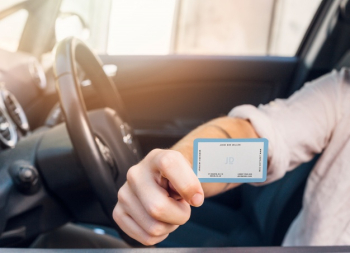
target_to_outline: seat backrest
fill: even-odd
[[[335,68],[335,69],[339,71],[341,69],[345,67],[350,68],[350,50],[348,50],[339,61],[336,65]]]
[[[319,156],[318,154],[312,161],[301,165],[292,171],[287,173],[283,178],[273,183],[263,186],[256,187],[249,185],[242,185],[242,211],[261,234],[265,245],[281,245],[283,238],[286,233],[288,228],[300,210],[302,205],[302,199],[304,190],[308,176],[315,164]]]

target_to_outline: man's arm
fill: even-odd
[[[193,156],[193,141],[197,138],[259,138],[257,134],[252,126],[248,121],[236,118],[225,117],[221,117],[210,121],[206,124],[202,125],[191,132],[187,135],[170,149],[178,151],[190,162],[192,168]],[[213,196],[240,185],[239,183],[202,183],[202,187],[206,198],[212,196]]]
[[[191,210],[190,205],[198,207],[204,202],[204,196],[212,196],[234,187],[239,184],[229,184],[213,183],[201,184],[192,169],[193,140],[197,138],[254,138],[258,137],[253,128],[248,121],[233,118],[223,117],[211,121],[199,127],[190,133],[180,141],[170,150],[163,150],[157,149],[152,151],[138,164],[130,168],[127,175],[127,180],[118,193],[118,202],[113,212],[113,218],[122,230],[131,237],[139,241],[145,245],[153,245],[163,240],[180,225],[186,223],[190,216]]]

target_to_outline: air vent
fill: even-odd
[[[0,110],[0,141],[5,145],[9,147],[14,147],[17,141],[17,134],[14,128],[11,124],[8,118],[2,110]]]
[[[29,125],[25,114],[21,106],[17,100],[10,92],[6,90],[2,90],[2,95],[4,103],[8,113],[12,120],[23,133],[25,133],[29,131]]]

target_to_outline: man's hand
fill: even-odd
[[[130,169],[127,175],[127,181],[118,192],[118,201],[112,216],[121,229],[131,237],[146,245],[153,245],[163,240],[180,225],[184,224],[189,219],[191,210],[190,205],[198,207],[204,202],[204,195],[207,197],[216,195],[238,186],[238,183],[205,183],[201,184],[192,169],[193,149],[193,141],[197,138],[258,138],[258,136],[250,123],[245,120],[225,117],[212,120],[192,131],[169,150],[161,150],[157,149],[150,152],[141,162]]]
[[[130,168],[127,175],[127,181],[118,192],[118,202],[113,212],[113,218],[122,230],[130,236],[145,245],[153,245],[163,240],[180,225],[185,224],[190,217],[191,210],[190,205],[198,207],[204,202],[204,193],[201,185],[198,179],[194,173],[188,160],[178,151],[156,149],[152,151],[138,164]]]

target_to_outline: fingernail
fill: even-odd
[[[202,205],[204,201],[204,196],[202,194],[196,193],[191,199],[191,205],[198,207]]]

